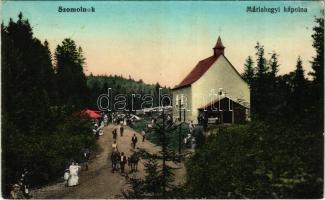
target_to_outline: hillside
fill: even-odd
[[[100,94],[107,94],[109,88],[111,88],[110,92],[110,96],[113,101],[117,95],[121,95],[125,96],[128,102],[128,107],[131,106],[129,102],[131,102],[132,94],[134,94],[133,103],[134,109],[139,109],[144,101],[144,95],[150,95],[153,99],[153,106],[158,106],[159,88],[161,88],[161,95],[171,95],[171,89],[169,88],[160,86],[159,83],[153,84],[148,84],[144,83],[141,79],[137,81],[131,78],[125,78],[121,76],[113,75],[94,75],[90,74],[92,75],[87,76],[87,84],[91,94],[90,99],[91,107],[96,108],[97,106],[97,99]],[[164,104],[165,105],[169,103],[168,101],[165,101]],[[145,105],[150,107],[150,104]]]

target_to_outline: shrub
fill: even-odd
[[[222,130],[216,135],[210,136],[205,146],[198,150],[194,156],[186,163],[187,171],[187,182],[185,188],[188,196],[203,198],[319,198],[322,194],[322,160],[323,156],[322,149],[322,138],[303,128],[303,124],[292,128],[282,124],[274,124],[258,122],[254,122],[246,125],[235,125]]]
[[[24,168],[28,169],[31,172],[30,177],[30,182],[31,186],[40,186],[61,177],[67,164],[73,159],[78,162],[82,162],[82,155],[81,150],[86,147],[95,150],[96,141],[92,134],[90,121],[86,119],[75,117],[69,117],[62,121],[61,123],[53,133],[24,134],[24,133],[15,132],[14,126],[7,124],[4,125],[3,140],[3,173],[5,174],[4,178],[4,191],[9,191],[11,184],[16,183],[19,176]]]

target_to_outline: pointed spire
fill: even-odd
[[[225,48],[222,43],[220,36],[219,35],[215,48]]]
[[[216,44],[214,48],[213,47],[214,51],[214,56],[219,56],[220,54],[224,54],[224,50],[225,48],[222,43],[220,36],[219,36]]]

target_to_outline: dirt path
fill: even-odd
[[[80,184],[74,187],[65,187],[63,182],[51,185],[35,190],[31,192],[33,198],[52,198],[56,199],[61,198],[67,198],[72,199],[76,198],[80,199],[89,198],[100,198],[104,199],[111,198],[124,198],[121,195],[121,191],[127,186],[125,177],[116,172],[112,174],[111,169],[112,171],[110,157],[112,149],[111,145],[113,141],[111,133],[114,127],[112,124],[104,128],[104,135],[98,140],[99,146],[101,149],[94,159],[90,162],[88,171],[81,171],[79,182]],[[124,152],[126,156],[131,156],[131,138],[135,132],[138,138],[138,147],[146,150],[151,153],[158,153],[161,148],[147,141],[142,142],[142,136],[129,127],[125,127],[123,137],[120,137],[120,133],[118,132],[117,142],[119,151]],[[181,169],[175,170],[175,178],[178,183],[184,181],[185,171],[183,165],[180,165]],[[140,160],[138,168],[138,172],[131,174],[139,177],[144,177],[144,165],[145,160]],[[130,170],[126,165],[126,173]]]

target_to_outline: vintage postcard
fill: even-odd
[[[1,192],[4,199],[148,199],[185,199],[194,198],[229,199],[274,199],[319,199],[324,197],[324,1],[17,1],[7,0],[1,2]]]

